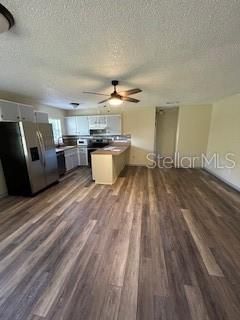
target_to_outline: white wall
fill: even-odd
[[[189,164],[189,160],[184,161],[184,156],[185,157],[191,158],[193,168],[194,167],[201,167],[201,160],[196,160],[193,164],[193,157],[201,157],[202,153],[206,154],[208,141],[210,122],[211,118],[212,106],[210,105],[191,105],[187,106],[180,106],[179,110],[178,121],[177,135],[176,144],[176,152],[179,153],[180,160],[183,160],[182,162],[184,166]],[[178,166],[178,164],[175,165]]]
[[[236,160],[236,167],[232,169],[222,168],[216,168],[213,164],[206,166],[209,171],[216,175],[230,184],[240,190],[240,94],[238,94],[224,99],[213,104],[213,109],[210,129],[208,145],[207,151],[209,156],[211,156],[215,153],[219,154],[220,161],[220,165],[229,164],[224,157],[228,153],[232,153],[235,155],[230,158]]]
[[[152,153],[154,151],[155,117],[155,107],[149,107],[127,106],[129,107],[112,108],[109,113],[122,114],[123,134],[131,134],[131,145],[129,165],[145,165],[149,162],[146,157],[148,153]],[[98,109],[90,109],[88,110],[83,110],[69,111],[67,115],[81,115],[98,114]],[[103,113],[108,113],[103,110],[102,114]]]
[[[123,133],[126,134],[131,133],[131,139],[130,160],[129,164],[134,165],[148,165],[147,154],[150,153],[154,153],[155,125],[155,107],[128,107],[123,113]]]
[[[157,153],[163,157],[173,157],[175,152],[176,140],[177,129],[178,117],[178,108],[174,108],[170,109],[167,109],[163,111],[158,111],[157,116],[157,120],[156,118],[157,124],[156,140],[157,146]]]

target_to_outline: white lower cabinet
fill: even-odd
[[[88,155],[87,148],[85,147],[78,147],[78,165],[81,166],[87,166],[88,164]]]
[[[77,167],[78,165],[78,150],[77,148],[73,148],[64,151],[65,158],[66,172],[67,172]]]

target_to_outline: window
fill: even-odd
[[[50,124],[52,124],[54,139],[55,144],[58,144],[59,142],[59,138],[63,138],[62,137],[61,120],[59,119],[54,119],[50,118],[49,121]]]

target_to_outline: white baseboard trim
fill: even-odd
[[[205,167],[205,168],[202,169],[206,171],[217,178],[231,187],[237,191],[240,192],[240,188],[237,186],[233,184],[224,178],[220,176],[211,170]]]

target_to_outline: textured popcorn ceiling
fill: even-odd
[[[71,101],[82,102],[82,108],[94,107],[102,97],[81,94],[85,90],[111,93],[110,83],[111,79],[119,79],[121,85],[119,89],[142,88],[143,92],[135,96],[141,100],[140,106],[151,106],[164,105],[168,101],[180,101],[180,103],[194,103],[211,102],[224,96],[240,92],[240,1],[226,0],[111,0],[5,0],[0,2],[13,13],[17,25],[9,32],[0,35],[0,91],[31,97],[43,103],[67,109]]]

